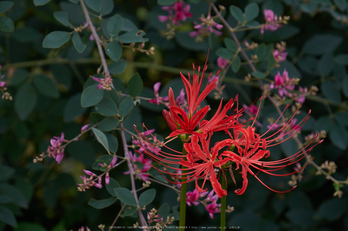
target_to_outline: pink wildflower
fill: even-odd
[[[162,9],[168,11],[168,14],[170,14],[166,16],[164,15],[159,15],[158,17],[159,21],[163,22],[168,21],[172,22],[172,24],[176,25],[180,25],[179,21],[186,21],[187,18],[191,18],[192,17],[192,13],[188,12],[190,11],[190,5],[186,5],[186,7],[184,2],[177,2],[172,6],[166,6],[162,7]],[[174,10],[174,14],[173,12]]]
[[[62,131],[61,136],[62,137],[53,137],[50,141],[51,146],[48,146],[47,152],[49,157],[53,156],[52,157],[56,160],[59,165],[64,156],[64,147],[62,147],[63,142],[67,142],[68,141],[64,139],[64,134]]]
[[[100,78],[94,77],[92,75],[92,79],[97,82],[99,83],[98,86],[99,91],[101,89],[102,89],[110,91],[113,87],[114,88],[112,77],[108,76],[104,78]]]
[[[217,64],[220,68],[224,69],[227,65],[227,60],[221,57],[218,57],[217,62]]]
[[[279,24],[277,16],[276,16],[272,10],[265,9],[264,12],[264,16],[266,23],[261,29],[261,34],[265,33],[264,32],[264,30],[276,31],[277,29],[281,27],[281,25]]]
[[[196,31],[191,32],[188,34],[192,37],[200,36],[203,37],[209,36],[212,32],[213,33],[219,36],[223,34],[222,33],[221,31],[223,27],[223,25],[215,22],[213,16],[212,18],[210,14],[206,17],[207,18],[201,17],[198,19],[203,23],[199,24],[198,25],[195,21],[194,23],[194,29],[198,30]]]
[[[221,204],[217,204],[214,200],[212,203],[206,206],[206,209],[209,213],[210,218],[214,219],[212,218],[214,218],[214,213],[219,213],[221,211],[220,206],[221,208]]]
[[[194,189],[191,193],[190,191],[186,193],[186,202],[190,207],[191,205],[191,203],[196,206],[199,205],[199,202],[197,201],[200,195],[201,194],[197,191],[199,190]]]

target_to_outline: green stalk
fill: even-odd
[[[186,199],[187,187],[187,183],[182,183],[181,186],[180,203],[180,208],[179,225],[179,231],[185,231],[186,215]],[[184,166],[182,166],[182,173],[185,173],[186,171]],[[183,148],[183,155],[185,155],[187,153],[184,147]],[[185,180],[186,179],[182,179],[181,182],[184,182]]]
[[[185,231],[186,215],[186,197],[187,187],[187,183],[182,183],[184,184],[181,184],[180,204],[180,210],[179,227],[179,231]],[[182,170],[183,173],[186,170]],[[184,179],[181,180],[184,181]]]
[[[225,230],[226,222],[226,196],[223,196],[221,199],[221,204],[220,221],[220,229],[221,231],[225,231],[226,229]],[[221,186],[222,184],[222,189],[226,189],[226,183],[225,174],[222,174],[222,181]]]

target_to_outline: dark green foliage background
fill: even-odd
[[[58,49],[48,49],[42,47],[44,37],[54,31],[72,31],[69,24],[65,27],[54,18],[53,11],[65,11],[73,27],[78,27],[85,22],[80,6],[68,1],[50,1],[47,5],[35,6],[48,1],[14,0],[11,8],[0,15],[13,21],[14,31],[0,31],[0,57],[1,71],[9,80],[8,91],[13,95],[14,101],[0,100],[0,215],[0,230],[19,230],[76,230],[83,225],[95,230],[100,223],[110,225],[121,207],[119,202],[107,208],[98,210],[88,205],[89,198],[104,199],[111,197],[106,189],[94,188],[85,192],[78,192],[75,185],[81,182],[82,169],[90,169],[97,158],[106,152],[93,136],[85,136],[67,147],[63,161],[59,166],[54,160],[46,158],[42,163],[33,164],[32,159],[48,147],[50,138],[64,132],[67,139],[71,139],[78,135],[82,126],[90,122],[89,114],[95,109],[81,107],[80,99],[85,83],[90,80],[89,75],[95,75],[100,62],[94,41],[89,41],[89,33],[82,32],[81,40],[87,47],[79,47],[79,54],[70,40]],[[274,32],[266,31],[262,37],[258,31],[237,32],[238,39],[268,44],[274,44],[282,40],[287,43],[288,59],[277,69],[273,69],[267,78],[272,79],[277,72],[287,68],[291,77],[299,77],[301,86],[316,85],[319,89],[318,95],[308,97],[303,107],[304,111],[312,110],[312,117],[302,131],[304,135],[325,129],[329,135],[324,142],[313,150],[314,161],[319,165],[326,160],[335,161],[338,167],[334,177],[339,180],[344,180],[348,177],[347,159],[348,133],[348,76],[347,72],[348,58],[348,23],[338,19],[347,18],[348,5],[346,0],[262,0],[236,1],[223,0],[215,1],[215,5],[224,5],[227,10],[227,20],[234,27],[237,21],[228,12],[231,2],[243,10],[248,3],[255,2],[260,6],[261,11],[256,20],[264,22],[262,9],[271,9],[278,15],[290,15],[289,24]],[[116,90],[127,94],[127,83],[135,73],[139,73],[132,81],[139,81],[139,74],[144,85],[144,90],[134,89],[128,94],[153,97],[152,85],[158,81],[162,82],[161,95],[165,95],[170,85],[178,95],[180,88],[179,71],[190,70],[193,62],[198,66],[204,63],[209,48],[209,70],[216,72],[216,50],[225,46],[223,38],[230,36],[226,30],[221,38],[212,36],[198,44],[186,34],[192,30],[192,22],[208,10],[208,2],[190,0],[191,10],[194,16],[177,29],[176,34],[172,40],[166,40],[159,32],[165,28],[165,24],[159,22],[157,16],[165,13],[155,0],[113,1],[102,0],[115,7],[102,8],[104,20],[116,14],[121,15],[128,27],[141,29],[146,33],[142,38],[148,38],[147,48],[155,46],[155,55],[148,55],[123,48],[121,57],[110,55],[113,63],[109,65],[113,77]],[[272,193],[251,176],[247,191],[241,196],[235,195],[233,183],[229,184],[228,204],[235,207],[235,211],[227,215],[227,224],[231,227],[238,227],[242,230],[265,230],[269,231],[292,230],[348,230],[348,208],[347,185],[342,188],[343,198],[333,197],[334,189],[331,181],[326,180],[324,176],[317,175],[314,167],[309,165],[304,173],[304,177],[295,190],[285,194]],[[169,131],[161,114],[162,107],[142,102],[140,106],[133,107],[129,114],[125,113],[125,126],[129,129],[144,122],[148,128],[156,128],[156,132],[166,137]],[[225,80],[226,88],[224,92],[225,100],[239,94],[240,105],[251,103],[263,93],[243,80],[245,75],[252,71],[244,65],[237,73],[230,69]],[[204,207],[188,207],[188,226],[220,226],[218,213],[211,221]],[[172,190],[152,184],[157,190],[156,198],[147,209],[158,208],[166,202],[171,207],[177,205],[177,196]],[[277,159],[289,153],[296,153],[297,146],[290,142],[272,149],[272,158]],[[127,170],[126,165],[122,165],[110,173],[123,187],[130,187],[129,176],[122,173]],[[286,188],[289,178],[272,178],[260,174],[260,178],[274,188]],[[274,108],[266,102],[262,114],[263,121],[274,114]],[[128,217],[118,221],[115,225],[132,226],[136,218]],[[218,106],[217,102],[211,97],[206,101],[214,107]],[[96,25],[100,26],[100,20],[94,18]],[[264,71],[266,67],[258,65],[259,70]],[[242,180],[237,177],[238,188]],[[118,132],[111,132],[119,139]],[[85,86],[93,85],[93,80]],[[139,188],[142,182],[136,181]]]

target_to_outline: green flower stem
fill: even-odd
[[[180,208],[179,225],[179,231],[185,231],[186,215],[186,199],[187,187],[187,183],[182,183],[181,186],[180,203]],[[182,153],[183,151],[183,155],[188,154],[183,146]],[[185,173],[186,171],[184,166],[182,166],[182,173]],[[185,180],[186,179],[182,179],[181,182],[184,182]]]
[[[226,229],[225,230],[226,222],[226,196],[223,196],[221,199],[221,204],[220,221],[220,229],[221,231],[225,231]],[[227,184],[224,173],[222,176],[222,180],[221,185],[222,185],[222,189],[226,189],[226,184]]]
[[[180,204],[180,210],[179,227],[179,231],[185,231],[186,215],[186,197],[187,187],[187,183],[182,183],[184,184],[181,184]],[[182,172],[184,173],[186,170],[183,169]],[[181,180],[184,181],[184,179]]]

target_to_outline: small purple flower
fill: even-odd
[[[63,142],[67,142],[64,138],[64,134],[62,131],[61,136],[62,137],[53,137],[50,141],[51,146],[48,146],[47,152],[49,157],[53,156],[59,165],[64,156],[64,149],[62,146]]]
[[[277,17],[272,10],[266,9],[264,11],[264,16],[266,23],[261,29],[261,34],[264,34],[264,30],[276,31],[277,29],[281,27],[281,26],[278,21]]]
[[[277,49],[276,48],[273,52],[273,55],[277,63],[281,62],[286,60],[287,56],[288,53],[286,52],[281,52]]]
[[[167,16],[163,15],[159,15],[158,18],[160,22],[170,21],[172,24],[176,25],[180,25],[179,21],[186,21],[187,18],[191,18],[192,17],[192,13],[188,12],[190,11],[190,5],[186,5],[186,7],[184,2],[177,2],[172,6],[166,6],[162,7],[162,9],[168,11],[168,15]],[[173,12],[174,10],[174,14]]]
[[[214,17],[210,17],[212,16],[209,14],[208,15],[206,18],[202,17],[199,18],[199,20],[203,23],[199,24],[198,25],[195,21],[194,23],[194,29],[198,30],[197,31],[193,31],[188,34],[192,37],[200,36],[201,37],[206,37],[213,33],[219,36],[222,35],[221,29],[222,31],[223,25],[221,24],[219,24],[214,21]]]
[[[84,125],[81,129],[81,132],[85,132],[90,124],[88,124]]]
[[[220,211],[221,204],[217,204],[214,200],[212,203],[206,206],[206,210],[209,212],[209,216],[213,219],[214,217],[214,213],[219,213]]]
[[[194,189],[191,193],[190,191],[186,193],[186,201],[187,205],[191,206],[191,203],[196,206],[199,205],[199,202],[197,201],[200,195],[199,194],[198,190]]]
[[[290,97],[292,97],[292,94],[287,91],[293,91],[295,88],[296,81],[288,76],[288,73],[285,68],[282,75],[278,72],[276,76],[275,77],[275,82],[270,85],[270,89],[278,89],[278,93],[280,97],[283,97],[284,95]]]
[[[157,98],[153,99],[147,101],[150,103],[156,103],[158,105],[161,103],[167,104],[166,103],[168,100],[168,96],[163,97],[159,97],[159,89],[161,84],[162,83],[158,82],[156,83],[155,83],[153,87],[155,96]]]
[[[228,61],[227,63],[227,60],[221,57],[218,57],[217,61],[217,65],[221,68],[224,69],[227,65]]]

